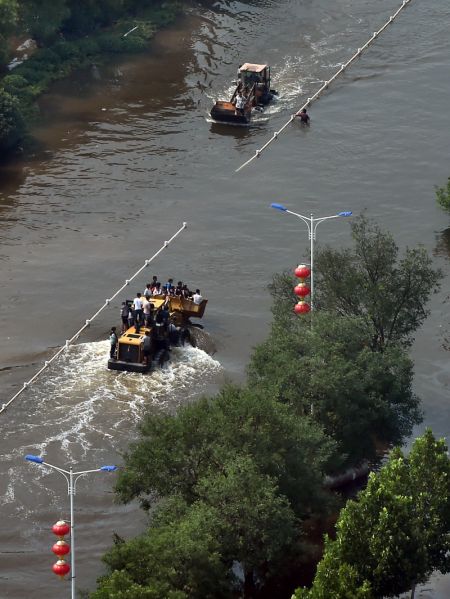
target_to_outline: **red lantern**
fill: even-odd
[[[63,559],[61,559],[56,562],[52,567],[53,572],[62,579],[63,579],[66,574],[70,571],[70,565],[66,563]]]
[[[298,296],[302,297],[306,297],[310,293],[310,289],[305,283],[301,283],[294,288],[294,293]]]
[[[307,278],[310,276],[311,272],[310,268],[305,265],[300,265],[295,269],[294,273],[296,277],[303,279]]]
[[[62,520],[61,520],[54,524],[52,528],[53,533],[61,539],[70,532],[70,528],[69,524]]]
[[[305,314],[309,312],[310,312],[310,306],[307,302],[303,301],[299,301],[295,306],[293,311],[297,314]]]
[[[62,559],[64,555],[67,555],[70,551],[70,546],[63,540],[59,540],[53,545],[52,550],[56,555]]]

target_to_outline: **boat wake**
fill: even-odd
[[[136,425],[146,411],[163,412],[174,412],[181,405],[188,402],[221,378],[222,366],[203,350],[190,346],[173,348],[171,360],[164,368],[151,371],[145,374],[112,371],[107,369],[108,341],[73,345],[48,372],[33,387],[20,404],[22,411],[14,410],[15,419],[3,422],[3,460],[9,471],[9,478],[0,483],[0,502],[4,505],[16,502],[17,486],[22,487],[29,468],[22,457],[28,453],[46,456],[48,461],[59,463],[62,467],[69,462],[80,463],[86,461],[90,463],[94,460],[117,459],[117,451],[125,449],[129,442],[136,434]],[[45,487],[46,469],[36,469],[35,476],[42,480],[42,491]]]

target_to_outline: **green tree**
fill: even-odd
[[[29,0],[20,4],[20,13],[22,25],[27,32],[35,39],[38,44],[43,45],[54,40],[60,30],[64,20],[68,18],[70,14],[70,9],[68,8],[66,0]]]
[[[15,98],[0,88],[0,151],[6,151],[12,149],[20,142],[24,132],[24,125],[18,102]]]
[[[367,580],[361,581],[357,571],[354,567],[346,563],[341,563],[337,545],[326,539],[324,556],[318,566],[314,583],[311,589],[301,588],[297,589],[291,599],[374,599],[370,584]]]
[[[18,14],[18,7],[17,0],[0,0],[0,33],[4,35],[9,35],[13,33],[15,29],[17,24]]]
[[[149,506],[148,497],[169,495],[174,492],[179,493],[190,502],[198,499],[197,483],[213,467],[220,470],[231,457],[238,455],[248,455],[255,461],[261,472],[273,478],[278,482],[281,492],[288,497],[298,515],[302,516],[323,505],[326,499],[322,487],[322,479],[335,444],[324,435],[321,426],[313,422],[309,418],[299,419],[294,411],[288,406],[275,401],[264,392],[229,386],[212,399],[204,398],[193,404],[181,408],[176,415],[148,415],[140,428],[140,437],[125,455],[125,467],[119,475],[116,490],[123,502],[140,497],[145,508]]]
[[[448,212],[450,212],[450,178],[449,176],[446,186],[440,187],[435,187],[436,198],[438,203],[442,208]]]
[[[70,9],[70,16],[64,24],[65,32],[70,35],[85,35],[91,32],[100,26],[105,26],[110,24],[120,16],[127,12],[129,2],[122,0],[66,0]]]
[[[117,538],[114,547],[103,557],[111,573],[100,579],[97,590],[91,594],[91,599],[104,599],[114,597],[125,599],[160,599],[164,597],[171,599],[211,599],[229,596],[230,574],[220,555],[220,542],[216,533],[219,523],[216,510],[201,502],[191,507],[179,498],[173,497],[156,513],[155,522],[146,533],[127,542]]]
[[[369,326],[365,319],[360,317],[339,317],[323,312],[316,312],[312,329],[304,319],[280,313],[274,322],[268,339],[257,347],[251,359],[248,371],[250,387],[266,389],[276,399],[291,406],[298,414],[304,417],[312,411],[314,419],[324,427],[326,434],[336,441],[340,459],[334,464],[337,468],[358,464],[364,459],[375,459],[379,443],[389,445],[401,443],[412,431],[413,426],[421,420],[419,401],[412,390],[413,364],[403,349],[394,343],[383,352],[373,352],[368,346]]]
[[[251,458],[244,456],[239,456],[224,465],[218,472],[211,468],[211,473],[200,481],[197,487],[200,499],[217,510],[219,521],[219,534],[221,541],[221,553],[230,567],[236,562],[240,564],[243,572],[243,597],[253,598],[257,588],[264,585],[266,579],[276,573],[279,563],[284,559],[286,551],[298,534],[294,515],[286,498],[278,494],[277,485],[270,477],[261,474]]]
[[[213,470],[198,482],[198,500],[190,505],[180,496],[173,496],[160,505],[146,534],[127,542],[118,541],[105,558],[111,573],[100,580],[98,590],[91,595],[92,599],[101,599],[113,596],[120,591],[124,599],[141,597],[156,599],[163,597],[201,599],[231,597],[234,589],[241,588],[241,596],[251,598],[268,577],[276,573],[277,564],[285,558],[286,550],[298,534],[298,525],[286,499],[278,494],[276,483],[268,477],[259,473],[256,465],[250,458],[241,456],[226,463],[220,471]],[[237,573],[237,564],[242,570],[242,581]]]
[[[392,452],[388,462],[377,474],[371,474],[367,488],[360,493],[357,501],[349,501],[341,512],[337,525],[337,536],[335,541],[327,541],[323,565],[318,568],[312,589],[299,597],[311,599],[322,598],[321,589],[326,588],[326,584],[339,576],[340,569],[346,567],[351,568],[356,586],[368,588],[376,599],[399,594],[410,590],[413,599],[416,585],[427,581],[432,571],[448,572],[450,567],[450,465],[447,446],[443,440],[437,441],[428,429],[424,435],[416,440],[407,459],[398,448]],[[335,594],[334,599],[345,598],[346,594]]]
[[[399,249],[390,233],[381,230],[380,226],[361,215],[352,222],[351,227],[354,248],[336,250],[326,246],[317,248],[315,258],[315,304],[317,309],[333,312],[338,315],[350,315],[364,318],[372,331],[370,341],[373,350],[382,350],[392,341],[408,346],[413,342],[413,334],[421,325],[429,313],[426,306],[431,294],[438,289],[442,275],[441,271],[433,268],[431,258],[423,247],[407,248],[403,256],[399,257]],[[275,277],[272,290],[280,304],[280,309],[292,308],[293,298],[293,278],[285,274]]]
[[[0,67],[5,64],[10,54],[8,39],[8,36],[12,34],[16,28],[18,16],[18,11],[17,0],[0,0]]]

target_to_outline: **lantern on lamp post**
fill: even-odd
[[[64,559],[59,559],[52,567],[53,572],[63,580],[64,580],[66,575],[69,573],[70,569],[70,565],[65,562]]]
[[[64,537],[66,535],[70,532],[70,525],[63,520],[60,520],[53,525],[52,532],[60,539],[53,545],[52,550],[54,554],[58,557],[58,560],[52,567],[53,572],[63,580],[70,570],[70,565],[65,562],[64,557],[66,555],[70,552],[70,546],[65,542]]]
[[[294,312],[299,315],[309,313],[312,307],[304,300],[311,292],[311,288],[304,282],[310,276],[311,272],[310,268],[305,265],[299,265],[294,272],[295,276],[301,280],[294,288],[294,292],[300,299],[294,308]]]
[[[295,271],[295,276],[302,278],[306,278],[310,275],[310,286],[311,304],[310,309],[313,310],[314,306],[314,243],[316,239],[316,231],[318,224],[326,220],[342,217],[348,217],[352,215],[351,211],[340,212],[337,214],[325,217],[315,218],[313,216],[307,217],[289,210],[284,205],[277,203],[272,203],[271,207],[279,211],[294,215],[304,222],[308,229],[308,235],[310,243],[310,268],[303,265],[299,266]],[[302,274],[303,269],[309,270],[307,275]],[[296,312],[297,313],[304,313],[302,312]]]
[[[307,266],[302,264],[303,265],[299,265],[295,270],[294,273],[296,277],[301,279],[305,279],[309,277],[311,273],[311,269]]]
[[[297,314],[305,314],[309,313],[311,309],[309,304],[307,302],[303,301],[299,301],[294,307],[294,312]]]
[[[76,491],[76,484],[79,478],[91,473],[98,472],[111,472],[116,470],[118,466],[112,465],[106,465],[99,468],[83,471],[74,472],[71,465],[68,471],[46,462],[42,457],[29,454],[25,456],[25,460],[44,466],[46,466],[58,472],[65,478],[70,502],[70,524],[62,520],[58,521],[52,528],[53,533],[60,539],[53,545],[52,550],[59,558],[58,560],[52,567],[53,572],[62,578],[71,571],[71,599],[76,599],[75,578],[75,548],[74,525],[74,498]],[[71,551],[71,565],[67,564],[63,558],[66,555]],[[70,533],[71,547],[64,541],[64,536]]]

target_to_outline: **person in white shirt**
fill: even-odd
[[[133,301],[134,313],[135,325],[138,328],[143,325],[143,303],[141,297],[141,293],[138,292],[135,299]]]
[[[198,305],[202,303],[203,298],[200,293],[200,290],[198,289],[197,288],[192,298],[194,303]]]
[[[146,298],[148,297],[144,297],[143,304],[143,310],[144,320],[145,326],[149,327],[150,325],[151,315],[152,303]]]
[[[239,115],[244,115],[244,110],[246,102],[246,99],[239,91],[236,96],[235,102],[236,114]]]

